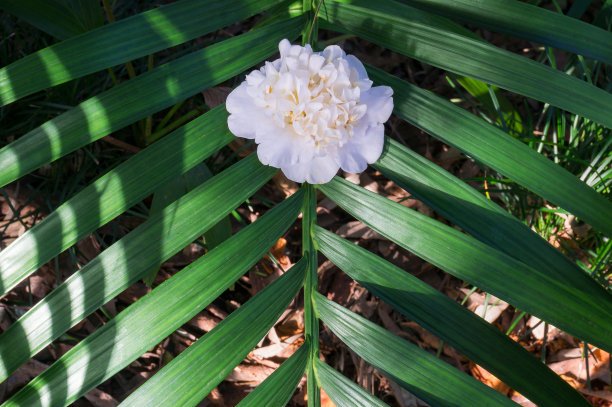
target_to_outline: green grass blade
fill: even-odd
[[[124,289],[139,279],[149,270],[174,254],[215,224],[252,194],[275,174],[276,169],[264,166],[253,155],[246,158],[192,191],[143,224],[106,250],[44,298],[0,336],[0,380],[5,379],[7,375],[80,320],[104,304]]]
[[[466,111],[439,97],[375,68],[369,68],[370,77],[376,82],[390,86],[394,89],[395,114],[490,167],[576,215],[607,235],[612,236],[612,204],[575,176],[517,140]]]
[[[62,40],[88,31],[98,27],[104,23],[102,6],[99,2],[72,0],[4,0],[0,5],[0,9],[15,15],[21,19],[57,38]]]
[[[458,34],[454,28],[448,29],[448,20],[437,16],[424,16],[424,12],[391,0],[380,0],[373,2],[362,0],[351,0],[350,4],[333,1],[326,2],[327,12],[320,13],[322,18],[346,31],[385,47],[440,68],[476,79],[542,101],[583,116],[606,126],[612,128],[612,116],[609,109],[612,104],[612,95],[600,89],[569,75],[469,36]]]
[[[524,264],[500,251],[431,218],[336,177],[329,183],[318,187],[322,192],[353,216],[413,253],[451,274],[503,299],[519,308],[539,317],[575,336],[605,349],[612,349],[612,326],[609,319],[612,314],[612,295],[603,303],[590,297],[590,292],[577,289]]]
[[[365,406],[380,407],[389,407],[384,403],[344,376],[317,358],[315,361],[315,367],[321,386],[337,407],[361,407]]]
[[[561,405],[583,406],[588,407],[589,403],[576,391],[546,366],[515,342],[481,318],[417,278],[362,248],[317,226],[315,236],[320,251],[333,263],[371,292],[454,347],[460,352],[492,373],[497,377],[541,407],[555,407]]]
[[[271,407],[283,407],[288,403],[300,379],[304,374],[309,358],[309,348],[308,343],[305,343],[286,361],[263,382],[258,386],[244,399],[236,407],[258,407],[262,406]]]
[[[282,0],[226,0],[222,2],[206,0],[183,0],[136,15],[99,28],[84,35],[59,43],[27,56],[0,70],[0,106],[49,87],[165,49],[185,42],[251,16],[280,2]],[[58,20],[52,12],[44,11],[45,19],[51,24],[55,24],[68,16],[63,15]],[[24,0],[11,0],[11,7],[24,8]],[[50,7],[47,1],[35,1],[40,5],[33,10],[43,11],[42,6]],[[29,7],[25,6],[29,13],[35,12]]]
[[[612,34],[600,28],[573,18],[519,1],[513,0],[500,0],[493,2],[486,2],[475,0],[407,0],[410,5],[462,22],[559,48],[581,55],[599,60],[608,64],[612,64]]]
[[[337,304],[318,293],[315,296],[316,309],[320,317],[336,336],[367,362],[376,367],[409,391],[433,406],[467,406],[471,407],[482,406],[517,406],[511,400],[407,341],[396,336],[384,329]]]
[[[0,252],[0,295],[3,295],[31,273],[85,236],[114,218],[151,193],[158,185],[162,185],[187,171],[234,138],[227,128],[227,114],[224,105],[216,108],[173,132],[107,173],[61,206],[6,248]]]
[[[260,259],[295,220],[301,208],[302,193],[298,192],[228,240],[184,269],[118,315],[73,348],[7,402],[7,406],[36,405],[36,400],[49,399],[52,405],[66,405],[111,376],[137,358],[183,324],[196,313],[215,299]],[[240,257],[234,254],[240,250]]]
[[[374,167],[408,191],[416,198],[422,201],[465,230],[471,235],[491,246],[550,276],[578,289],[590,292],[593,299],[597,298],[604,303],[610,300],[610,294],[585,273],[572,261],[525,225],[471,187],[433,163],[395,141],[387,138],[382,155]],[[474,132],[472,137],[478,137]]]
[[[128,397],[120,406],[194,406],[204,398],[244,358],[270,329],[293,299],[303,284],[306,265],[306,260],[302,260],[224,320],[214,329],[192,345]]]
[[[303,25],[303,19],[299,17],[269,25],[215,44],[154,69],[88,100],[38,127],[0,150],[0,187],[21,176],[78,148],[136,121],[236,75],[277,51],[278,43],[282,38],[294,39],[298,35]]]
[[[495,119],[495,123],[513,136],[521,136],[529,132],[524,125],[520,114],[513,104],[499,88],[485,83],[472,78],[460,75],[455,75],[454,79],[471,95],[475,98],[479,105]],[[496,100],[499,106],[496,106],[489,91],[491,90]]]

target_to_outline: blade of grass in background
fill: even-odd
[[[391,0],[380,0],[373,2],[362,0],[351,0],[350,4],[333,1],[326,2],[327,12],[321,13],[321,17],[343,30],[359,36],[391,50],[411,57],[440,68],[476,79],[553,105],[591,119],[612,128],[612,116],[609,109],[612,104],[612,95],[600,89],[569,75],[476,39],[455,33],[456,29],[448,29],[448,22],[445,18],[432,15],[423,17],[424,12]]]
[[[522,2],[514,0],[499,0],[492,2],[473,0],[407,0],[408,4],[430,12],[479,27],[521,38],[562,49],[588,57],[596,59],[608,64],[612,64],[612,33],[595,26],[567,16]]]
[[[309,358],[309,344],[306,342],[287,360],[259,385],[244,399],[236,407],[258,407],[262,406],[271,407],[282,407],[287,405],[305,371]]]
[[[226,0],[222,2],[201,0],[183,0],[154,9],[99,28],[84,35],[51,46],[23,58],[0,70],[0,106],[46,88],[168,48],[185,42],[251,16],[281,2],[281,0]],[[34,8],[28,5],[32,0],[10,0],[10,7],[7,11],[12,12],[13,8],[25,9],[29,13],[40,13],[48,24],[57,24],[63,19],[49,18],[51,14],[43,9],[48,2],[44,1],[33,1],[39,5]],[[101,9],[95,2],[85,2],[95,4]]]
[[[394,335],[382,328],[335,303],[320,294],[316,293],[315,298],[316,309],[321,319],[335,335],[366,361],[380,370],[403,387],[427,403],[437,406],[464,406],[469,407],[512,406],[516,407],[515,403],[501,394],[409,342]]]
[[[321,191],[350,214],[388,238],[427,261],[455,276],[472,284],[534,315],[581,339],[607,350],[612,349],[612,326],[609,322],[612,306],[612,300],[602,303],[591,298],[589,291],[580,290],[541,273],[498,250],[435,220],[340,178],[336,176],[330,183],[319,186]]]
[[[394,111],[398,116],[429,133],[444,142],[456,148],[554,203],[571,212],[607,235],[612,235],[612,204],[575,176],[501,130],[493,126],[446,100],[376,68],[368,67],[369,76],[377,83],[384,84],[392,87],[394,91]]]
[[[35,405],[39,399],[51,400],[51,405],[66,405],[108,378],[127,365],[170,334],[220,295],[262,257],[295,220],[300,210],[302,193],[298,192],[262,217],[210,252],[185,268],[112,319],[73,348],[7,402],[7,406],[18,406]],[[303,262],[294,266],[297,270],[304,269]],[[240,257],[234,254],[240,250]]]
[[[31,273],[81,239],[134,205],[149,194],[159,185],[166,183],[188,170],[233,139],[234,137],[227,129],[227,114],[224,104],[187,124],[142,151],[106,174],[84,189],[49,215],[6,248],[0,251],[0,295],[3,295]]]
[[[522,394],[541,407],[556,407],[560,405],[584,406],[588,407],[589,403],[576,391],[539,360],[534,357],[520,345],[473,313],[422,281],[370,252],[324,229],[316,227],[315,237],[320,251],[332,262],[360,284],[400,312],[416,322],[455,348],[476,363],[482,366],[508,385]],[[517,365],[521,366],[521,371],[516,370]]]
[[[255,155],[251,155],[203,184],[163,210],[104,251],[44,298],[0,336],[0,381],[54,339],[140,278],[153,267],[170,257],[203,233],[254,193],[273,176],[277,169],[261,165]],[[72,310],[68,314],[59,310]]]
[[[479,104],[493,118],[500,128],[506,131],[514,137],[522,137],[527,131],[523,124],[520,114],[513,105],[499,88],[465,76],[455,74],[454,78],[468,93],[474,97]],[[495,103],[492,98],[495,97]]]
[[[303,26],[303,19],[300,17],[280,22],[228,39],[161,66],[106,91],[84,102],[38,127],[0,150],[0,187],[39,167],[123,127],[236,75],[277,51],[279,41],[283,38],[295,39]]]
[[[138,407],[147,405],[164,406],[194,406],[199,402],[239,364],[275,323],[302,286],[306,267],[306,261],[300,261],[280,277],[235,311],[210,332],[201,338],[168,364],[127,398],[121,405]]]

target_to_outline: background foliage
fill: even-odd
[[[60,40],[42,39],[41,49],[0,68],[0,98],[3,118],[21,117],[2,131],[4,147],[0,151],[0,184],[6,186],[51,163],[52,179],[59,180],[66,156],[78,150],[91,155],[98,139],[119,143],[112,135],[125,128],[142,150],[128,159],[104,156],[89,184],[80,190],[80,176],[64,184],[38,183],[62,198],[50,204],[51,213],[0,253],[0,291],[4,295],[43,265],[124,212],[140,212],[147,221],[107,245],[104,251],[66,279],[0,335],[0,380],[139,279],[153,283],[159,264],[204,234],[209,252],[107,322],[5,402],[4,406],[67,405],[119,371],[174,331],[229,288],[267,252],[301,215],[303,259],[164,367],[121,403],[127,405],[196,405],[256,346],[303,287],[306,340],[299,350],[243,401],[240,405],[286,405],[304,371],[307,375],[308,405],[319,406],[321,386],[337,406],[385,405],[319,359],[319,321],[356,353],[401,386],[434,406],[514,405],[512,401],[418,347],[324,297],[317,289],[318,252],[324,255],[357,282],[540,406],[589,405],[586,400],[553,372],[500,331],[433,288],[385,260],[316,225],[317,192],[325,195],[349,214],[392,241],[452,275],[601,349],[612,351],[612,299],[607,286],[612,219],[610,154],[612,119],[609,75],[612,56],[609,1],[591,24],[576,19],[590,2],[576,1],[568,16],[520,1],[433,0],[292,2],[276,0],[182,0],[141,13],[103,1],[107,24],[96,2],[3,0],[0,6]],[[515,217],[479,191],[387,136],[383,155],[373,167],[458,227],[450,226],[339,178],[320,186],[307,185],[232,237],[227,216],[271,179],[277,170],[261,165],[253,155],[221,164],[210,158],[230,142],[225,107],[184,109],[190,97],[239,75],[273,56],[281,39],[304,42],[311,31],[316,49],[318,28],[363,39],[452,73],[458,91],[472,94],[478,116],[448,100],[373,66],[367,68],[374,82],[394,88],[395,115],[466,154],[493,174],[488,180]],[[531,229],[545,235],[557,218],[527,208],[527,195],[554,204],[555,211],[570,213],[593,227],[593,268],[575,263]],[[459,22],[542,43],[548,51],[548,60],[535,61],[497,47],[463,27]],[[504,89],[545,103],[546,132],[534,139],[532,123],[522,117],[499,89]],[[266,11],[253,29],[230,38],[201,43],[197,38]],[[573,53],[566,66],[557,66],[551,46]],[[51,98],[36,111],[28,107],[28,101],[44,90]],[[53,102],[60,94],[71,106]],[[153,193],[150,209],[141,202]]]

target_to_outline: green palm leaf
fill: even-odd
[[[323,229],[317,227],[315,237],[319,249],[327,258],[370,291],[401,312],[456,348],[472,360],[479,364],[538,405],[552,407],[566,404],[574,406],[589,405],[583,397],[553,372],[519,345],[482,319],[420,280],[366,250]],[[523,367],[518,373],[514,368],[517,364]]]
[[[246,158],[187,194],[104,251],[47,296],[0,336],[0,376],[3,380],[10,373],[69,328],[104,304],[156,266],[160,264],[195,239],[255,192],[276,173],[276,169],[261,165],[254,155]],[[71,313],[62,313],[62,309],[72,309]]]
[[[281,407],[286,405],[289,401],[300,379],[303,375],[309,359],[308,343],[304,343],[298,350],[251,393],[236,406],[239,407],[257,407],[261,406],[274,407]]]
[[[475,116],[445,100],[393,76],[376,69],[370,69],[370,75],[375,80],[394,88],[395,113],[399,116],[487,165],[573,213],[591,224],[605,233],[612,235],[612,204],[579,179],[501,130],[490,125]]]
[[[422,258],[455,276],[499,297],[520,308],[540,317],[556,326],[605,349],[612,349],[612,327],[609,322],[612,308],[612,299],[602,303],[591,298],[582,291],[562,283],[473,238],[417,212],[336,177],[329,183],[320,186],[320,190],[349,213],[377,231]]]
[[[0,106],[46,88],[168,48],[185,42],[213,31],[234,22],[251,16],[277,3],[282,0],[228,0],[223,2],[204,0],[183,0],[133,16],[99,28],[78,37],[54,45],[27,56],[0,70]],[[56,25],[66,17],[66,13],[57,12],[59,18],[43,9],[51,2],[31,0],[11,0],[0,6],[21,15],[20,11],[37,14],[38,19],[45,17],[45,23]],[[72,30],[57,37],[65,38],[78,33],[67,27]],[[72,26],[70,19],[66,24]]]
[[[376,2],[368,2],[364,0],[352,0],[346,3],[334,1],[326,2],[328,13],[322,13],[321,17],[344,31],[352,33],[392,50],[446,70],[471,77],[493,85],[543,101],[585,117],[612,128],[612,118],[609,112],[609,107],[612,103],[612,95],[566,74],[523,57],[511,53],[474,38],[460,34],[444,18],[431,15],[391,0],[380,0]]]
[[[248,353],[270,329],[303,285],[306,260],[297,263],[297,264],[224,320],[214,329],[188,348],[125,400],[121,405],[128,406],[154,405],[159,406],[188,406],[195,405],[211,391]]]
[[[317,214],[316,188],[305,184],[301,190],[137,301],[78,344],[6,402],[7,406],[66,405],[117,373],[214,300],[259,259],[302,212],[302,260],[176,358],[124,401],[123,405],[196,405],[239,363],[272,326],[300,288],[304,288],[305,341],[303,346],[245,399],[240,406],[282,405],[288,401],[299,379],[306,371],[309,406],[320,406],[320,385],[338,406],[386,405],[318,359],[321,320],[350,348],[397,383],[435,406],[514,405],[511,401],[431,355],[317,293],[319,251],[363,286],[542,406],[587,405],[584,399],[542,364],[493,327],[442,294],[384,260],[315,225]],[[493,6],[473,0],[422,0],[394,1],[338,0],[293,2],[278,0],[182,0],[100,27],[101,7],[89,4],[80,11],[79,0],[42,2],[6,0],[2,5],[64,40],[0,69],[0,107],[38,91],[181,44],[269,9],[249,31],[173,60],[82,102],[0,149],[0,187],[81,147],[237,75],[275,53],[281,38],[317,42],[318,25],[362,38],[443,69],[549,103],[612,128],[612,94],[569,75],[491,45],[451,19],[536,41],[610,63],[612,34],[588,24],[517,1],[503,0]],[[375,168],[464,230],[467,234],[338,178],[317,188],[351,215],[431,263],[603,349],[612,350],[612,296],[543,239],[460,180],[390,139]],[[0,335],[0,380],[91,313],[219,222],[275,175],[276,169],[260,165],[254,153],[181,197],[170,198],[143,223],[71,276]],[[160,140],[101,177],[0,253],[0,295],[7,293],[31,273],[93,231],[196,166],[231,140],[224,106],[220,106]],[[443,99],[370,66],[370,79],[393,88],[396,115],[583,219],[604,233],[612,234],[612,204],[580,180],[499,129]],[[196,43],[182,47],[187,53],[198,47]],[[576,14],[585,4],[572,7]]]
[[[323,362],[317,359],[316,366],[317,375],[322,387],[334,403],[339,407],[360,407],[364,406],[383,407],[389,406],[370,394],[360,387]]]
[[[475,0],[408,0],[409,4],[431,12],[477,26],[559,48],[588,57],[597,59],[608,64],[612,64],[612,33],[587,23],[530,4],[512,0],[504,0],[493,2],[483,2]]]
[[[20,18],[26,21],[40,29],[62,40],[91,30],[103,24],[103,12],[100,6],[97,2],[74,0],[48,0],[44,1],[36,0],[4,0],[0,5],[0,9],[16,15]]]
[[[269,25],[215,44],[154,69],[88,100],[38,127],[0,150],[0,187],[37,168],[150,114],[169,106],[238,74],[275,52],[279,41],[284,37],[296,38],[304,20],[298,17]]]
[[[54,405],[68,404],[127,365],[179,327],[200,310],[215,299],[263,256],[295,219],[301,207],[302,194],[297,193],[255,222],[181,271],[124,311],[77,345],[7,402],[6,406],[35,405],[38,399],[51,399]],[[295,266],[296,270],[304,270],[303,262]],[[237,250],[241,250],[241,256],[233,255]]]
[[[227,113],[224,106],[220,106],[168,135],[112,170],[85,188],[81,192],[57,209],[0,253],[0,291],[3,295],[39,267],[62,252],[83,237],[92,232],[134,205],[160,186],[165,184],[191,168],[230,141],[233,137],[227,129]]]
[[[551,277],[589,293],[604,303],[610,302],[610,295],[592,279],[560,252],[525,225],[471,187],[421,156],[402,146],[398,142],[388,139],[383,154],[374,166],[417,198],[421,200],[464,229],[474,237]],[[585,184],[563,170],[560,175],[579,185]],[[590,195],[603,202],[600,196],[591,191]],[[557,188],[556,184],[551,184],[546,187],[550,189]],[[444,129],[446,134],[452,137],[450,129]],[[496,147],[487,149],[492,153],[497,152]],[[547,173],[547,165],[538,172]],[[472,133],[472,138],[479,138],[479,133]],[[537,162],[527,165],[536,167]],[[455,130],[454,134],[461,133]],[[589,198],[582,196],[583,200]]]
[[[468,376],[425,351],[331,301],[317,292],[315,296],[316,309],[322,321],[331,329],[333,333],[366,361],[379,369],[403,387],[433,406],[517,406],[513,402],[501,394]]]

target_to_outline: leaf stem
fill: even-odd
[[[302,234],[303,256],[307,259],[308,263],[304,286],[304,309],[305,331],[305,339],[310,347],[310,361],[308,365],[307,376],[308,407],[319,407],[321,402],[320,391],[319,385],[316,379],[314,368],[316,359],[319,357],[319,321],[314,309],[313,296],[318,287],[318,276],[317,271],[318,267],[317,256],[317,251],[314,244],[312,236],[312,230],[316,221],[316,191],[313,185],[304,182],[303,187],[305,189],[302,224]]]

